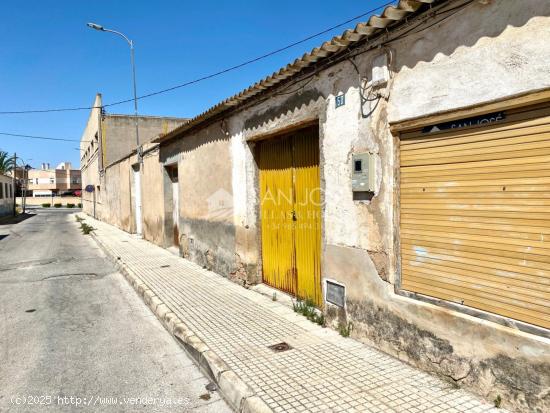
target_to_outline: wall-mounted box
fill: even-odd
[[[352,192],[375,192],[375,156],[370,153],[356,153],[352,155]]]
[[[386,54],[377,55],[373,60],[372,66],[371,81],[372,86],[381,86],[387,83],[389,79],[389,74],[387,56]]]
[[[325,289],[325,300],[329,303],[344,308],[345,306],[345,300],[346,294],[344,285],[330,280],[326,280]]]

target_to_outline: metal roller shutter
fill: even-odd
[[[402,289],[462,304],[546,328],[550,327],[550,105],[507,112],[505,121],[488,125],[423,134],[420,130],[401,134],[400,153],[400,205],[401,285]]]

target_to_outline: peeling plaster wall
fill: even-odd
[[[530,91],[550,87],[550,67],[548,60],[550,49],[550,26],[548,17],[550,13],[550,2],[543,0],[492,0],[487,2],[476,1],[443,23],[441,27],[437,26],[395,42],[391,45],[396,51],[397,74],[390,102],[390,121],[397,121],[489,101]]]
[[[249,279],[261,279],[261,259],[257,169],[253,154],[255,141],[314,120],[319,122],[321,165],[321,181],[323,192],[323,276],[344,283],[347,289],[346,309],[340,309],[327,303],[327,318],[332,327],[352,322],[352,335],[414,365],[444,377],[454,384],[465,386],[492,401],[499,394],[505,407],[522,411],[544,411],[549,409],[550,379],[550,340],[462,313],[395,294],[394,288],[399,272],[394,216],[398,203],[398,138],[390,133],[389,122],[455,109],[550,86],[548,63],[550,54],[549,18],[537,15],[550,15],[550,2],[501,0],[489,2],[475,2],[453,17],[420,33],[391,43],[390,48],[396,73],[388,88],[377,90],[385,97],[378,101],[367,101],[361,78],[370,74],[373,59],[385,50],[369,52],[354,58],[355,66],[346,60],[302,82],[277,89],[267,100],[255,103],[227,118],[231,136],[231,152],[233,161],[234,215],[237,254],[247,265]],[[374,196],[370,200],[354,201],[351,189],[351,153],[364,151],[375,153],[377,175]],[[334,95],[346,93],[346,106],[335,108]],[[285,88],[296,91],[288,95]]]
[[[492,401],[499,394],[503,400],[503,406],[522,411],[550,411],[550,340],[460,312],[398,295],[394,291],[399,273],[395,215],[398,208],[398,138],[390,133],[389,123],[487,102],[492,100],[550,87],[548,63],[550,56],[550,2],[538,0],[473,1],[463,10],[439,23],[429,18],[425,24],[431,28],[392,42],[385,48],[358,55],[353,62],[343,61],[295,84],[280,86],[265,99],[252,102],[220,121],[195,129],[168,143],[161,145],[160,162],[166,165],[177,161],[179,176],[180,249],[183,256],[241,283],[261,282],[260,222],[257,167],[254,156],[255,142],[313,122],[318,122],[321,161],[323,276],[346,285],[346,307],[342,309],[326,304],[325,312],[332,327],[351,323],[353,337],[372,344],[401,359],[445,378],[454,384],[465,386]],[[373,197],[360,201],[354,200],[351,188],[351,156],[355,151],[375,154],[376,182]],[[373,58],[387,50],[391,57],[395,75],[388,85],[373,91],[383,95],[379,102],[366,90],[362,79],[370,76]],[[131,211],[129,164],[118,168],[112,177],[126,205],[112,203],[122,211]],[[160,187],[145,196],[161,196],[161,187],[166,188],[166,177],[158,170],[146,179]],[[123,227],[133,225],[131,215],[108,217]],[[152,202],[144,216],[162,219],[156,203]],[[345,92],[346,104],[336,109],[334,97]],[[158,242],[162,237],[146,229],[147,237]],[[165,199],[162,211],[169,211]]]
[[[235,232],[233,208],[233,200],[231,138],[223,131],[221,123],[216,123],[161,148],[160,158],[162,163],[168,165],[177,161],[179,189],[179,215],[180,251],[183,256],[205,267],[228,277],[239,278],[242,274],[236,263],[240,262],[235,252]]]

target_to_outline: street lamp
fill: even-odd
[[[98,24],[89,22],[87,26],[95,30],[113,33],[125,39],[128,44],[129,44],[131,53],[131,59],[133,82],[134,108],[135,129],[136,133],[136,148],[139,162],[141,162],[141,151],[139,138],[138,117],[137,95],[136,82],[135,68],[134,47],[133,41],[126,36],[122,33],[117,31],[105,28]]]

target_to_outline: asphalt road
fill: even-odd
[[[205,387],[209,382],[202,374],[104,255],[91,238],[80,232],[72,210],[37,210],[35,215],[16,224],[0,223],[0,412],[82,411],[87,412],[227,412],[231,411],[216,391],[210,392]]]

